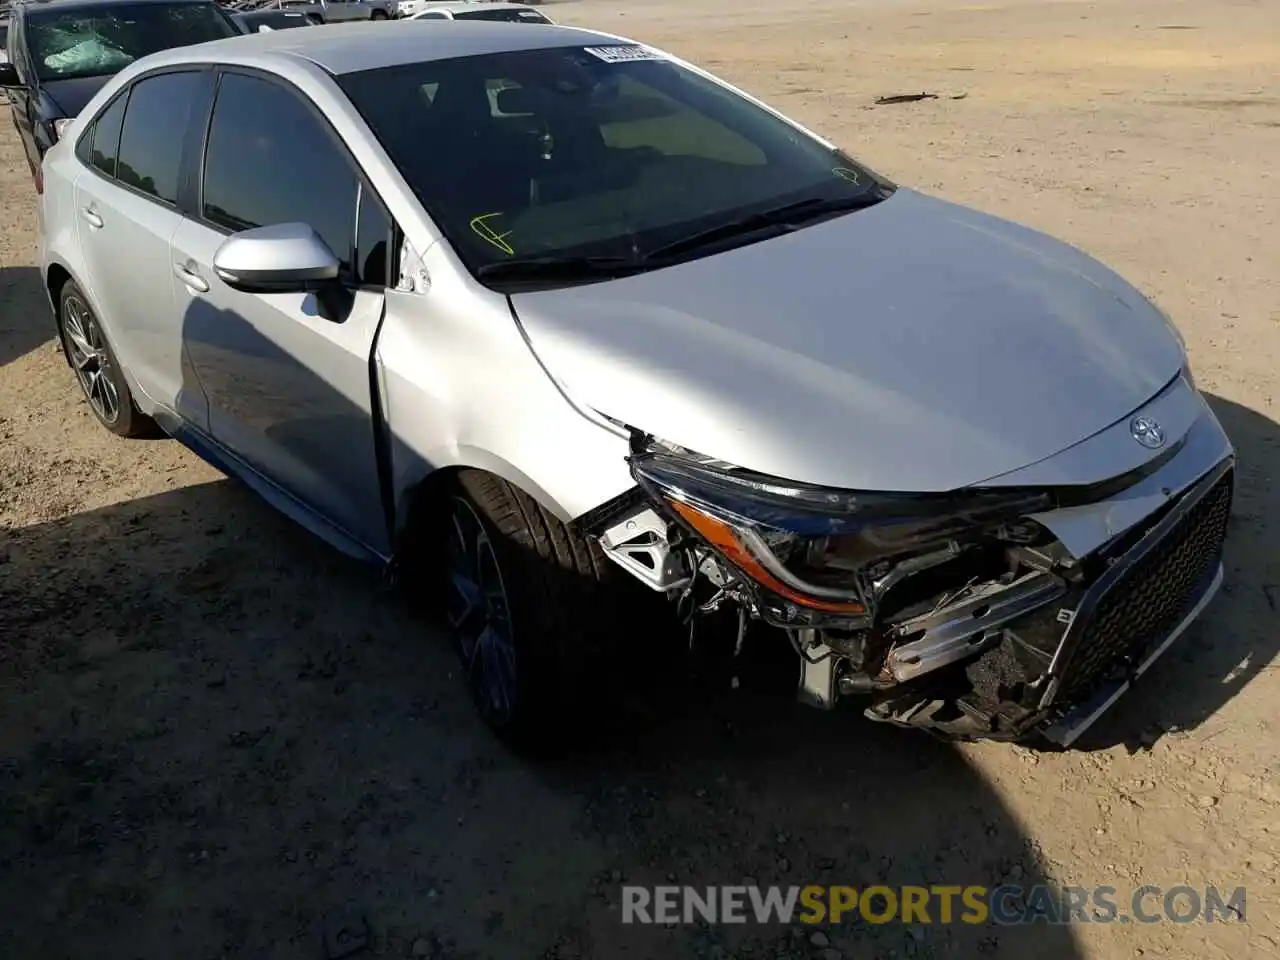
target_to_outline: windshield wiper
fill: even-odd
[[[724,241],[773,228],[778,232],[789,232],[815,219],[830,214],[862,209],[873,205],[885,199],[885,195],[877,189],[866,193],[841,197],[814,197],[804,199],[748,215],[686,236],[646,252],[645,259],[661,259],[692,251]]]
[[[616,256],[544,256],[500,261],[482,265],[475,270],[478,277],[491,280],[531,281],[569,281],[607,279],[649,269],[653,266],[633,258]]]

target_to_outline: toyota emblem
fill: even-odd
[[[1163,446],[1166,440],[1165,434],[1158,422],[1148,416],[1138,416],[1131,421],[1130,430],[1132,437],[1141,445],[1149,449],[1157,449]]]

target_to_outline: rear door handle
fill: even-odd
[[[86,207],[81,210],[84,218],[93,229],[101,229],[104,225],[104,221],[96,211],[91,207]]]
[[[197,273],[186,266],[178,264],[174,264],[174,273],[188,288],[195,292],[204,293],[209,290],[209,284]]]

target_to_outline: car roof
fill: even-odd
[[[99,7],[109,8],[145,4],[178,4],[182,3],[199,4],[211,4],[215,0],[18,0],[10,5],[9,12],[11,17],[22,10],[72,10]]]
[[[453,21],[446,30],[438,23],[407,20],[388,22],[370,21],[330,25],[321,30],[293,30],[251,34],[166,50],[146,58],[153,65],[209,62],[265,65],[264,60],[286,72],[300,57],[335,75],[434,60],[569,46],[591,46],[632,42],[614,36],[578,28],[546,25],[531,31],[527,24],[497,21]]]

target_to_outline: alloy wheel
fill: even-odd
[[[490,723],[501,725],[509,719],[514,709],[517,677],[514,638],[508,598],[496,552],[485,526],[471,504],[462,498],[453,498],[447,548],[447,588],[446,615],[456,637],[463,668],[476,703]]]
[[[114,381],[110,362],[102,332],[88,307],[77,296],[68,296],[63,303],[63,329],[73,367],[87,399],[97,416],[108,425],[114,424],[120,416],[120,392]]]

